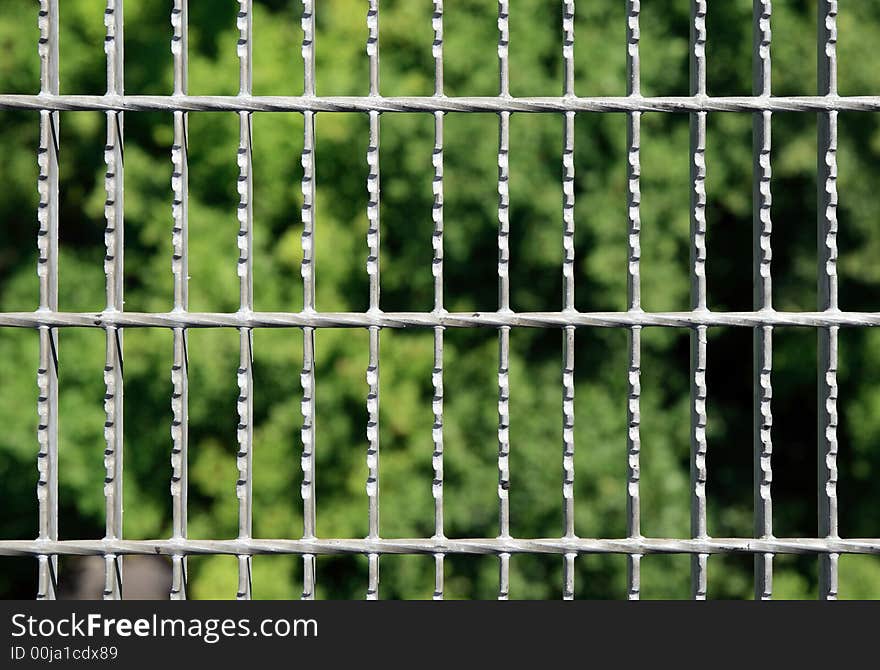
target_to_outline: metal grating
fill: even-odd
[[[574,0],[562,0],[563,96],[519,99],[509,94],[508,23],[510,0],[498,0],[499,93],[493,97],[446,97],[443,88],[443,0],[433,0],[435,87],[433,97],[381,97],[379,83],[379,0],[368,0],[367,22],[370,87],[367,97],[318,97],[315,79],[315,0],[303,0],[304,95],[287,97],[252,95],[252,0],[238,0],[240,90],[237,96],[189,96],[187,90],[187,0],[172,1],[174,91],[172,96],[126,96],[123,90],[123,0],[108,0],[106,10],[107,93],[99,96],[59,95],[58,0],[41,0],[39,14],[40,95],[0,95],[0,108],[32,109],[40,113],[38,245],[40,305],[36,312],[0,313],[0,327],[34,328],[40,332],[38,460],[39,535],[32,541],[0,540],[0,555],[35,556],[39,572],[38,599],[56,598],[58,555],[99,555],[105,557],[105,598],[122,598],[121,554],[164,554],[173,558],[172,598],[186,598],[186,556],[196,554],[235,554],[239,564],[238,598],[251,598],[251,556],[274,553],[303,556],[303,599],[314,597],[316,555],[362,554],[369,558],[368,599],[378,598],[380,557],[384,554],[427,554],[436,557],[435,599],[444,598],[444,556],[451,554],[490,554],[499,557],[499,599],[508,598],[510,556],[519,553],[558,554],[564,561],[563,598],[574,598],[574,562],[579,553],[626,554],[629,599],[640,596],[640,558],[650,552],[690,554],[693,598],[706,598],[710,554],[747,553],[755,557],[755,598],[771,598],[774,554],[816,554],[820,564],[820,598],[834,599],[838,591],[837,566],[840,553],[880,553],[880,539],[840,539],[837,521],[837,341],[839,328],[880,326],[880,313],[843,312],[837,304],[837,111],[880,111],[880,97],[839,97],[836,89],[837,0],[818,0],[818,95],[774,98],[771,94],[771,0],[754,0],[754,91],[749,97],[708,97],[706,87],[707,0],[691,0],[690,96],[645,98],[640,94],[639,0],[627,0],[627,95],[623,97],[577,97],[574,72]],[[445,328],[490,328],[499,331],[498,398],[498,477],[499,535],[493,538],[455,539],[445,537],[443,515],[443,341]],[[379,347],[382,328],[431,328],[434,333],[432,459],[434,472],[435,532],[430,538],[384,540],[379,533]],[[511,327],[560,328],[563,336],[562,395],[564,536],[526,540],[509,535],[509,342]],[[627,469],[627,538],[578,538],[574,522],[574,334],[578,327],[618,327],[629,331]],[[317,328],[367,328],[369,333],[367,453],[369,534],[363,539],[315,537],[314,342]],[[443,303],[443,123],[447,112],[495,112],[499,115],[498,172],[498,310],[484,313],[448,313]],[[187,328],[235,328],[240,333],[238,455],[239,533],[232,540],[192,540],[187,538]],[[510,310],[509,283],[508,161],[510,116],[513,112],[554,113],[564,117],[562,233],[564,255],[562,309],[556,312],[524,313]],[[329,313],[316,310],[314,253],[315,113],[359,111],[369,114],[367,268],[371,299],[366,313]],[[691,338],[691,538],[646,538],[640,532],[640,336],[643,327],[687,328]],[[380,116],[386,112],[422,112],[434,115],[433,246],[434,310],[422,313],[381,311],[380,302]],[[577,112],[627,114],[628,310],[585,314],[574,308],[574,121]],[[302,539],[252,538],[252,333],[254,328],[301,328],[304,335],[302,375],[302,491],[304,522]],[[123,331],[131,327],[169,328],[174,336],[172,451],[173,534],[170,539],[133,541],[122,538],[123,406]],[[235,111],[240,120],[238,193],[240,308],[236,313],[195,313],[187,308],[187,113],[191,111]],[[304,306],[301,312],[253,311],[251,113],[257,111],[301,112],[304,117],[302,270]],[[691,131],[691,311],[646,314],[640,307],[640,122],[642,112],[688,113]],[[101,540],[58,540],[58,328],[93,327],[106,331],[105,461],[106,536]],[[124,236],[123,169],[124,113],[158,109],[173,113],[172,183],[174,310],[168,313],[124,313],[122,289]],[[715,326],[751,327],[754,334],[754,538],[712,538],[706,523],[707,328]],[[775,325],[815,328],[819,340],[818,451],[819,528],[817,538],[775,538],[772,525],[771,462],[772,335]],[[58,183],[59,111],[100,109],[107,117],[105,235],[106,309],[98,314],[58,311]],[[754,311],[710,312],[707,307],[705,154],[707,113],[733,111],[754,113]],[[819,303],[815,312],[776,312],[771,302],[771,120],[773,111],[816,113],[820,122],[817,163]]]

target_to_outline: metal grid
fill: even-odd
[[[691,0],[690,96],[646,98],[640,94],[639,0],[626,1],[627,92],[625,97],[577,97],[574,84],[574,0],[562,0],[563,96],[519,99],[509,95],[508,24],[510,0],[498,0],[499,95],[451,99],[443,90],[443,0],[433,0],[435,91],[430,97],[381,97],[379,86],[379,0],[368,0],[367,17],[370,88],[367,97],[320,97],[315,86],[315,0],[302,0],[304,91],[302,97],[252,96],[252,0],[238,0],[240,90],[237,96],[189,96],[187,90],[187,0],[172,0],[174,91],[172,96],[124,96],[122,0],[108,0],[106,10],[107,93],[101,96],[59,95],[58,0],[41,0],[39,14],[40,95],[0,95],[0,108],[40,110],[38,249],[41,306],[34,312],[0,314],[0,326],[34,328],[40,332],[38,460],[39,535],[35,541],[0,540],[0,554],[37,557],[40,600],[56,597],[58,555],[100,555],[106,559],[105,598],[123,597],[122,554],[163,554],[173,558],[172,598],[186,598],[186,557],[195,554],[235,554],[239,563],[238,598],[251,598],[251,557],[256,554],[293,554],[303,556],[303,598],[314,598],[316,555],[365,554],[369,562],[368,599],[378,598],[381,554],[430,554],[436,558],[435,599],[444,598],[444,557],[449,554],[491,554],[499,557],[499,599],[508,598],[510,556],[519,553],[558,554],[564,561],[563,598],[574,598],[574,563],[580,553],[626,554],[628,598],[640,596],[640,558],[649,552],[690,554],[693,598],[707,597],[709,554],[744,553],[755,555],[755,598],[771,598],[774,554],[816,554],[820,564],[820,598],[837,597],[837,566],[840,553],[880,553],[880,539],[841,539],[837,523],[837,337],[840,326],[880,326],[880,313],[843,312],[837,309],[837,111],[880,111],[880,97],[839,97],[836,82],[837,0],[818,0],[818,77],[816,97],[771,97],[771,0],[754,0],[754,91],[750,97],[708,97],[706,89],[706,0]],[[498,537],[455,540],[445,537],[443,515],[443,343],[445,328],[495,328],[499,334],[498,397]],[[429,327],[434,333],[432,458],[436,532],[429,538],[383,540],[379,533],[379,343],[382,328]],[[315,537],[314,345],[317,328],[367,328],[369,333],[367,454],[369,535],[363,540]],[[560,538],[522,539],[509,535],[509,337],[514,327],[559,328],[563,336],[562,395],[562,487],[565,533]],[[574,522],[574,335],[578,327],[618,327],[629,331],[626,538],[578,538]],[[498,310],[484,313],[449,313],[443,307],[443,121],[447,112],[495,112],[499,115],[498,172]],[[236,328],[240,334],[238,454],[239,533],[235,540],[193,540],[187,538],[187,328]],[[510,310],[509,281],[508,163],[510,114],[516,112],[558,113],[564,118],[562,232],[563,308],[558,312],[520,313]],[[314,253],[315,113],[342,111],[368,112],[370,123],[367,188],[369,307],[366,313],[332,313],[316,311]],[[433,246],[434,310],[422,313],[382,312],[380,305],[380,115],[384,112],[425,112],[434,115]],[[643,327],[688,328],[691,338],[691,538],[646,538],[640,532],[640,336]],[[619,112],[627,115],[628,307],[624,312],[581,313],[574,307],[574,126],[576,112]],[[123,330],[130,327],[169,327],[174,336],[172,451],[173,534],[170,539],[131,541],[122,537]],[[301,539],[252,538],[252,333],[254,328],[301,328],[303,332],[302,407],[303,534]],[[189,312],[187,294],[187,115],[189,111],[236,111],[240,119],[238,191],[240,310],[228,314]],[[302,112],[304,119],[302,234],[303,310],[273,314],[253,311],[251,117],[253,111]],[[688,113],[691,131],[691,311],[646,314],[640,306],[640,122],[642,112]],[[102,540],[58,540],[58,328],[94,327],[106,331],[105,460],[106,535]],[[174,309],[168,313],[123,312],[123,113],[143,110],[173,111],[172,182]],[[707,328],[715,326],[751,327],[754,334],[754,538],[712,538],[706,523]],[[780,538],[773,536],[771,485],[772,336],[775,325],[816,328],[819,342],[818,538]],[[58,312],[58,186],[59,112],[65,110],[106,111],[106,309],[99,313]],[[712,313],[707,309],[705,149],[708,112],[752,112],[754,120],[754,311]],[[815,312],[786,313],[773,310],[771,296],[771,120],[773,111],[812,112],[819,117],[817,165],[819,303]]]

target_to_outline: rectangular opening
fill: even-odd
[[[30,557],[4,557],[1,564],[3,568],[0,572],[0,593],[4,599],[15,599],[20,600],[33,599],[38,590],[37,571],[37,561]]]
[[[708,519],[709,535],[719,537],[749,537],[753,535],[753,465],[754,459],[753,436],[754,417],[751,399],[754,387],[753,364],[753,329],[732,327],[711,329],[707,346],[708,429],[710,437],[707,460],[708,478]],[[736,590],[730,587],[732,595]]]
[[[408,332],[388,329],[381,333],[380,424],[380,506],[381,536],[386,537],[430,537],[434,532],[434,500],[432,496],[432,483],[434,475],[432,464],[433,441],[432,378],[434,335],[428,330]]]
[[[368,5],[354,0],[340,0],[334,3],[334,11],[322,11],[316,7],[315,18],[316,23],[315,52],[316,81],[320,95],[367,95],[369,90],[369,60],[365,52],[368,34],[366,21]]]
[[[171,184],[172,176],[171,146],[173,142],[173,118],[169,114],[157,112],[139,112],[125,114],[124,177],[125,194],[124,207],[125,246],[124,253],[125,311],[165,311],[172,309],[173,295],[173,276],[171,270],[173,217]],[[103,192],[103,179],[97,185]]]
[[[300,385],[300,372],[302,368],[302,335],[300,329],[262,329],[254,332],[254,432],[253,477],[254,487],[253,510],[254,536],[265,538],[302,536],[302,502],[301,495],[302,472],[301,467],[302,445],[301,431],[303,420],[301,409],[302,389]]]
[[[299,311],[303,304],[301,266],[303,255],[301,238],[303,230],[301,212],[303,200],[301,186],[303,175],[301,156],[303,145],[303,117],[299,114],[268,113],[252,115],[253,129],[252,165],[253,169],[254,249],[254,301],[256,309],[263,311]],[[322,232],[322,222],[317,224]]]
[[[316,121],[315,159],[316,163],[315,230],[316,309],[323,311],[363,311],[368,307],[369,285],[366,265],[368,253],[367,240],[367,183],[368,169],[366,156],[370,138],[368,114],[317,114]]]
[[[575,390],[574,407],[575,471],[573,491],[575,504],[576,532],[581,537],[626,537],[627,445],[627,419],[629,352],[628,343],[629,333],[624,329],[584,328],[576,330],[575,351]],[[561,452],[560,459],[548,459],[556,466],[553,475],[561,476]],[[598,555],[579,560],[591,565],[602,557]],[[641,430],[643,449],[651,434]],[[561,412],[553,411],[552,416],[562,421]],[[645,386],[644,366],[641,385]],[[561,399],[560,387],[556,397]],[[561,368],[557,378],[561,380]],[[589,573],[593,568],[584,568]]]
[[[878,16],[876,7],[862,3],[854,3],[840,7],[838,18],[838,25],[841,35],[846,35],[837,43],[839,79],[839,87],[841,95],[870,95],[879,89],[880,81],[876,68],[871,67],[869,60],[864,58],[864,44],[876,41],[878,37]]]
[[[841,555],[839,561],[839,598],[846,600],[876,600],[880,598],[880,560],[877,556],[863,555]]]
[[[685,600],[691,598],[691,556],[678,554],[643,555],[640,563],[641,571],[641,590],[640,597],[644,600]],[[710,557],[708,565],[709,590],[712,590],[714,562],[714,557]]]
[[[444,67],[445,93],[449,96],[489,96],[498,94],[498,45],[499,39],[497,3],[487,3],[469,0],[458,3],[446,3],[444,14]]]
[[[838,185],[841,196],[838,208],[839,230],[838,237],[839,257],[838,266],[840,309],[859,311],[874,311],[880,299],[880,273],[873,261],[880,246],[880,235],[875,226],[877,211],[875,197],[880,181],[876,168],[880,145],[877,140],[879,115],[860,113],[838,113],[839,150],[837,155],[839,168]]]
[[[236,497],[236,483],[238,476],[236,457],[238,446],[236,431],[238,420],[236,402],[239,392],[235,376],[239,365],[239,333],[231,329],[188,330],[187,346],[189,369],[189,521],[188,528],[190,537],[202,539],[232,538],[238,534],[238,501]],[[229,597],[236,593],[234,585]]]
[[[512,115],[510,123],[511,144],[509,161],[510,167],[510,276],[511,308],[517,311],[554,311],[562,305],[563,248],[562,193],[562,159],[564,119],[556,115]]]
[[[40,62],[36,45],[41,35],[37,23],[38,7],[25,0],[15,0],[7,3],[4,13],[5,22],[0,30],[0,40],[4,45],[4,63],[0,73],[0,79],[3,83],[2,88],[4,93],[34,94],[40,89]]]
[[[817,336],[815,329],[776,328],[774,332],[773,385],[772,411],[773,415],[773,482],[774,534],[779,537],[815,537],[817,532],[816,491],[817,483],[817,381],[816,358]]]
[[[545,554],[519,554],[511,557],[510,570],[510,600],[557,600],[562,597],[563,585],[563,557],[559,555]]]
[[[238,3],[229,3],[219,6],[194,2],[188,7],[189,17],[189,95],[236,95],[239,90],[239,73],[240,63],[236,49],[239,33],[237,23]],[[169,31],[170,29],[170,7],[169,9]]]
[[[642,94],[648,96],[676,96],[689,94],[689,77],[690,3],[675,3],[665,6],[646,2],[641,5],[640,26],[641,30],[640,49],[643,55],[641,72]],[[625,22],[620,22],[620,52],[624,55],[624,39]]]
[[[379,18],[379,44],[381,93],[386,96],[428,96],[434,93],[434,59],[432,53],[434,34],[432,26],[432,3],[427,1],[417,2],[410,0],[385,0],[381,3]]]
[[[173,31],[170,20],[171,10],[171,3],[127,3],[124,8],[125,44],[125,93],[148,95],[167,95],[173,91],[173,57],[170,47]]]
[[[643,114],[641,132],[641,280],[643,309],[650,311],[684,311],[690,307],[690,232],[689,115]],[[621,212],[621,229],[625,213]],[[620,179],[626,179],[622,170]]]
[[[106,416],[103,406],[103,400],[106,390],[103,374],[106,351],[106,335],[102,329],[66,329],[60,333],[58,342],[59,382],[59,531],[59,539],[98,539],[105,535],[104,458],[105,443],[104,428]]]
[[[628,260],[627,203],[627,174],[625,165],[627,158],[626,129],[628,121],[624,114],[580,114],[576,116],[574,156],[575,173],[574,186],[575,253],[574,257],[575,299],[576,308],[582,311],[606,311],[627,309],[627,279],[626,272]],[[643,230],[649,220],[642,213]],[[562,273],[560,265],[558,275],[561,292]],[[562,249],[560,233],[557,248]],[[561,222],[558,231],[563,231]]]
[[[838,433],[839,447],[838,466],[839,470],[838,489],[840,534],[844,537],[875,537],[878,533],[878,525],[872,512],[876,499],[874,482],[880,463],[875,447],[880,426],[876,409],[878,400],[876,385],[872,383],[880,363],[880,358],[875,353],[880,342],[880,332],[872,328],[854,328],[839,330],[839,389],[838,410],[839,416]]]
[[[381,117],[381,168],[381,304],[385,311],[431,311],[434,300],[434,277],[432,273],[433,251],[432,244],[434,225],[432,218],[433,203],[432,182],[434,175],[432,156],[434,148],[434,118],[428,114],[392,114]],[[451,225],[455,219],[448,219]]]
[[[136,556],[124,556],[123,568],[125,582],[123,595],[125,599],[136,600],[168,600],[172,582],[172,563],[170,557],[164,556],[134,555]]]
[[[753,225],[752,221],[753,201],[753,143],[752,136],[753,114],[716,114],[708,116],[707,123],[706,151],[708,191],[706,213],[708,231],[707,235],[706,268],[707,298],[710,308],[722,311],[751,311],[754,305],[753,296]],[[771,183],[773,205],[771,212],[774,228],[777,218],[784,218],[784,213],[778,211],[775,183]],[[773,271],[778,271],[775,265],[777,247],[785,246],[785,238],[780,235],[773,235]],[[771,162],[776,158],[771,151]]]
[[[753,27],[754,21],[752,3],[745,1],[714,3],[708,9],[706,20],[707,41],[706,48],[706,75],[709,95],[722,96],[731,96],[752,95],[752,87]],[[775,17],[777,6],[773,5],[773,44],[777,43]]]
[[[303,35],[301,27],[302,3],[285,0],[257,0],[253,5],[253,24],[254,46],[252,56],[253,78],[253,90],[255,95],[300,95],[303,91],[303,69],[302,40]],[[277,139],[282,139],[283,134],[272,135]]]
[[[510,354],[509,391],[510,399],[509,460],[510,482],[509,494],[512,535],[516,537],[549,537],[560,536],[565,532],[562,521],[563,495],[562,452],[562,379],[559,330],[513,329],[510,334]]]
[[[173,443],[171,433],[172,413],[171,409],[173,349],[172,332],[166,329],[131,328],[124,331],[124,507],[128,513],[124,515],[125,538],[130,539],[145,539],[170,536],[172,520],[172,502],[169,490],[172,473],[170,461]],[[199,401],[191,396],[190,403]]]
[[[708,598],[714,600],[751,600],[754,596],[754,554],[721,554],[711,556],[709,560],[708,583]]]
[[[496,310],[498,303],[498,168],[497,164],[499,129],[499,116],[492,114],[448,114],[445,118],[445,132],[448,139],[445,150],[445,254],[446,308],[450,311]],[[518,261],[511,258],[511,273]]]
[[[40,114],[28,111],[5,110],[0,113],[0,124],[8,130],[0,141],[0,148],[4,153],[4,166],[1,173],[5,186],[5,194],[0,204],[0,217],[3,221],[4,242],[0,252],[0,303],[3,309],[9,311],[30,311],[39,305],[39,285],[35,275],[37,266],[37,235],[39,228],[37,209],[40,202],[37,187],[39,170],[36,152],[40,142]]]
[[[240,130],[239,115],[230,113],[188,114],[189,202],[189,298],[191,311],[237,311],[239,304],[239,279],[237,272],[239,252],[237,245],[239,224],[235,214],[240,199],[236,187],[239,171],[236,161]],[[169,211],[168,220],[170,229],[171,219]],[[167,197],[170,206],[170,193]]]
[[[445,558],[444,600],[495,600],[498,596],[499,574],[499,560],[498,556],[450,555]]]
[[[302,557],[298,555],[257,555],[252,558],[252,568],[253,596],[254,600],[291,600],[300,599],[302,592]]]
[[[588,554],[579,556],[575,560],[575,599],[602,600],[623,599],[627,594],[626,570],[626,556],[618,554]]]
[[[365,599],[368,587],[368,560],[367,556],[351,555],[334,555],[332,556],[318,556],[316,560],[315,597],[319,600],[361,600]],[[382,565],[380,559],[380,589],[381,587],[381,571]]]
[[[515,96],[558,96],[562,90],[562,4],[557,2],[551,8],[539,3],[515,3],[510,3],[509,28],[509,61],[511,94]]]
[[[625,4],[578,3],[575,10],[574,60],[575,64],[575,91],[581,96],[621,96],[626,94],[625,77],[625,41],[626,21]],[[551,32],[554,44],[561,45],[561,39]],[[555,95],[561,88],[561,77],[560,86],[549,93]],[[561,53],[561,47],[556,49]]]
[[[642,331],[641,414],[641,485],[642,533],[649,537],[690,537],[690,482],[689,477],[690,439],[689,361],[690,353],[689,334],[688,330],[657,329],[647,328]],[[709,424],[711,428],[711,405]]]
[[[451,537],[493,537],[498,534],[499,512],[498,489],[498,380],[498,333],[492,330],[462,330],[448,329],[445,334],[445,388],[444,475],[446,536]]]
[[[383,600],[429,600],[433,598],[435,579],[435,560],[433,555],[382,555],[380,562],[380,588],[379,597]]]
[[[231,600],[237,597],[239,563],[237,556],[223,555],[194,555],[187,558],[187,576],[188,598],[195,600]]]
[[[369,336],[366,329],[328,329],[315,332],[315,421],[316,443],[314,448],[317,527],[317,536],[350,538],[366,536],[369,530],[366,488],[367,473],[367,418],[366,401],[369,388],[365,382],[368,362]],[[383,332],[380,336],[380,353],[384,336]],[[380,409],[382,404],[380,369]]]
[[[773,599],[778,600],[815,600],[818,594],[817,579],[818,570],[817,565],[817,559],[815,555],[778,555],[774,557],[773,590]],[[842,561],[839,574],[842,597],[846,576],[846,561]]]
[[[106,167],[103,153],[107,135],[107,115],[99,112],[62,113],[59,125],[59,309],[63,311],[100,311],[106,305],[104,265],[105,250],[104,231],[106,225],[104,207],[106,199],[105,180]]]
[[[106,65],[107,57],[104,51],[104,43],[106,32],[104,21],[105,3],[59,3],[59,76],[61,94],[80,94],[103,95],[107,89]],[[28,2],[33,18],[20,22],[28,27],[37,25],[37,7]],[[37,43],[35,39],[29,42],[35,54]]]
[[[817,28],[816,5],[812,3],[782,2],[773,4],[772,23],[773,94],[781,96],[815,95],[817,90],[816,81],[816,36]]]
[[[773,257],[772,261],[774,306],[779,311],[810,311],[817,309],[817,233],[817,191],[816,187],[817,161],[817,123],[815,114],[794,114],[778,113],[773,115],[772,189],[773,197]]]
[[[38,533],[38,505],[36,494],[38,477],[37,458],[39,446],[37,434],[38,416],[38,388],[36,382],[39,363],[39,333],[28,329],[0,328],[0,373],[5,381],[0,386],[0,423],[4,428],[0,437],[0,451],[4,456],[0,461],[0,484],[8,497],[0,518],[0,539],[33,539]],[[23,568],[17,559],[4,559],[1,565],[14,573],[21,574]],[[14,588],[7,582],[4,588],[0,586],[0,594]],[[32,570],[36,571],[36,561],[27,558]],[[33,597],[34,591],[23,597]]]

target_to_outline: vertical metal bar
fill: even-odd
[[[303,539],[314,539],[316,530],[316,509],[314,483],[315,413],[315,381],[314,364],[315,328],[305,327],[303,331],[303,365],[301,375],[301,383],[303,394],[301,405],[303,420],[301,431],[302,451],[301,464],[302,474],[301,495],[303,502]],[[315,290],[314,247],[315,151],[315,113],[307,110],[304,114],[304,141],[301,162],[303,169],[302,190],[303,200],[301,217],[303,222],[301,275],[303,280],[303,310],[307,313],[314,312]],[[315,95],[315,21],[313,0],[302,0],[303,8],[301,23],[303,33],[302,52],[304,63],[304,95]],[[306,553],[303,557],[303,585],[302,600],[314,599],[315,579],[315,555]]]
[[[252,505],[253,483],[252,479],[253,415],[253,336],[251,328],[240,328],[240,359],[237,375],[239,390],[237,405],[239,420],[237,431],[238,444],[237,465],[239,476],[236,486],[236,492],[239,503],[239,539],[250,539],[252,532]],[[239,171],[237,186],[239,197],[237,216],[239,225],[238,240],[239,256],[237,270],[240,281],[240,312],[247,314],[253,309],[253,250],[252,227],[253,222],[252,199],[252,118],[250,112],[239,112],[240,134],[237,156]],[[240,96],[250,96],[252,92],[252,0],[239,0],[239,11],[237,15],[237,27],[239,31],[237,50],[240,66]],[[250,555],[240,555],[237,599],[251,599],[251,559]]]
[[[563,461],[562,465],[563,487],[563,518],[566,538],[575,538],[574,486],[574,454],[575,450],[574,431],[574,403],[575,327],[567,326],[563,331],[562,410]],[[575,173],[574,160],[575,112],[566,112],[564,119],[563,156],[563,310],[573,312],[575,308],[574,293],[575,289],[574,268],[575,246],[574,242],[575,226],[574,214],[575,200]],[[574,96],[574,30],[575,0],[563,0],[563,96]],[[576,553],[571,552],[564,555],[563,572],[563,599],[574,600],[574,577]]]
[[[445,539],[443,493],[444,471],[443,465],[444,357],[444,327],[434,327],[434,353],[432,373],[433,396],[432,401],[433,422],[432,431],[433,450],[432,463],[434,474],[432,493],[434,499],[435,527],[434,538],[440,540]],[[443,214],[444,196],[444,113],[437,110],[434,114],[435,140],[432,157],[434,175],[432,184],[433,202],[432,212],[433,228],[432,244],[433,252],[432,272],[434,279],[434,314],[445,313],[443,294],[443,276],[444,246],[443,242],[444,222]],[[443,0],[434,0],[433,6],[432,23],[434,34],[432,53],[435,64],[435,81],[434,96],[444,96],[443,67]],[[444,598],[444,553],[436,553],[435,558],[435,587],[433,597],[436,601]]]
[[[106,443],[104,458],[106,472],[104,490],[106,505],[106,539],[121,539],[123,528],[123,334],[121,327],[109,325],[106,329],[106,361],[104,371],[106,390],[104,405],[106,416],[104,432]],[[106,253],[104,267],[106,278],[106,311],[111,312],[123,311],[124,249],[123,111],[107,111],[107,122],[107,140],[104,152],[106,201],[104,210],[106,223],[105,236]],[[104,18],[106,33],[104,48],[107,58],[107,95],[124,95],[124,81],[123,0],[108,0]],[[121,557],[114,554],[106,554],[104,599],[122,599],[122,578]]]
[[[171,460],[172,470],[171,489],[173,522],[172,535],[173,539],[185,539],[187,535],[188,467],[188,367],[186,329],[179,327],[173,329],[172,406],[172,423],[171,434],[173,443]],[[188,308],[188,171],[187,112],[174,111],[174,135],[172,149],[172,215],[173,219],[172,242],[172,270],[174,285],[174,311],[185,313]],[[171,16],[173,32],[171,47],[174,65],[174,95],[186,95],[188,86],[188,0],[174,0]],[[187,560],[184,554],[172,556],[172,574],[171,599],[187,599]]]
[[[39,327],[40,349],[37,378],[38,392],[38,474],[37,495],[39,506],[39,539],[58,540],[58,337],[57,328]],[[37,268],[40,290],[40,310],[56,311],[58,307],[58,186],[59,176],[58,153],[59,131],[59,111],[40,110],[40,138],[37,158],[39,170],[38,183],[39,196],[37,245],[39,254]],[[58,0],[41,0],[38,16],[39,37],[38,50],[40,61],[40,94],[55,95],[59,94],[58,15]],[[55,599],[57,595],[58,556],[39,555],[38,560],[38,584],[37,599]]]
[[[772,429],[772,325],[754,328],[754,381],[753,385],[754,397],[754,520],[756,537],[768,539],[773,537],[771,483]],[[771,245],[772,220],[771,215],[771,111],[762,111],[753,114],[753,266],[754,308],[759,311],[772,310]],[[771,0],[754,0],[753,52],[753,95],[758,96],[771,96]],[[756,553],[755,558],[755,599],[768,600],[772,597],[773,553]]]
[[[575,382],[574,378],[575,362],[575,327],[566,327],[563,331],[563,434],[563,490],[565,537],[569,539],[575,539],[574,498],[574,398]],[[563,572],[563,600],[573,600],[575,596],[575,568],[576,552],[569,552],[564,555]]]
[[[510,326],[499,327],[498,406],[499,537],[510,538],[509,525],[509,355]],[[499,312],[510,313],[509,260],[509,132],[510,112],[502,111],[500,115],[498,161],[498,220],[499,224],[498,237]],[[509,97],[509,60],[508,56],[509,34],[509,0],[498,0],[498,18],[499,40],[498,46],[500,98]],[[501,553],[499,571],[499,600],[506,600],[509,596],[509,553]]]
[[[837,501],[837,459],[838,447],[837,432],[838,418],[837,409],[838,327],[819,328],[818,335],[818,530],[821,538],[838,538]],[[818,306],[821,311],[838,311],[837,250],[837,201],[837,110],[818,113],[818,162],[817,174],[818,208]],[[820,0],[817,15],[818,95],[837,96],[837,0]],[[838,592],[838,553],[821,554],[819,561],[819,598],[828,600],[836,599]]]
[[[707,417],[706,362],[707,326],[697,326],[691,330],[691,486],[692,491],[691,512],[691,533],[694,538],[707,538],[706,503],[706,423]],[[705,188],[706,168],[705,164],[706,112],[690,113],[691,245],[691,308],[696,311],[707,310],[705,263],[706,257],[706,192]],[[691,16],[690,93],[694,96],[706,96],[706,65],[705,61],[707,0],[691,0]],[[692,597],[699,600],[706,599],[708,553],[692,554]]]
[[[368,422],[367,427],[368,448],[367,457],[368,476],[366,485],[369,509],[369,539],[378,539],[379,535],[379,464],[378,460],[379,430],[379,327],[370,327],[369,332],[369,360],[366,377],[369,389],[367,399]],[[369,578],[366,600],[377,600],[379,584],[379,553],[370,553],[368,556]]]
[[[627,410],[627,536],[634,539],[641,537],[640,523],[640,384],[641,326],[633,326],[629,332],[628,395]],[[628,233],[627,295],[628,311],[640,313],[640,231],[641,227],[640,210],[641,195],[640,186],[640,133],[641,111],[628,113],[627,138],[627,199]],[[640,0],[627,0],[627,96],[640,96],[640,54],[639,50],[640,34]],[[640,568],[641,554],[627,554],[627,593],[630,600],[640,599]]]
[[[367,454],[368,477],[366,486],[369,510],[369,539],[379,539],[379,327],[372,325],[369,329],[369,359],[366,377],[368,386],[367,407],[368,414],[367,437],[369,444]],[[380,132],[379,111],[369,111],[370,139],[367,153],[368,175],[367,181],[368,199],[367,213],[368,223],[367,243],[369,250],[367,265],[369,280],[369,312],[374,313],[379,312],[380,284],[380,177],[379,154]],[[367,48],[370,64],[370,97],[379,96],[379,0],[369,0],[367,19],[368,35]],[[368,557],[369,569],[367,600],[378,600],[379,578],[379,553],[370,553]]]

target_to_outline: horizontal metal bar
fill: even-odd
[[[266,554],[323,555],[352,554],[454,554],[487,555],[510,554],[649,554],[757,554],[770,552],[784,554],[880,554],[880,538],[856,539],[818,538],[775,538],[771,539],[731,538],[668,539],[664,538],[632,538],[610,539],[564,538],[521,539],[503,538],[449,539],[445,538],[383,539],[251,539],[207,540],[179,539],[155,540],[0,540],[0,556],[137,554],[144,555],[203,555],[208,554],[243,555]]]
[[[86,327],[97,328],[120,327],[201,328],[366,328],[372,327],[395,328],[489,328],[512,327],[528,328],[607,327],[630,328],[634,326],[690,328],[700,326],[722,327],[729,326],[747,327],[776,326],[801,327],[880,327],[880,312],[847,312],[836,310],[805,312],[780,312],[772,310],[745,312],[714,312],[707,310],[676,312],[645,312],[636,310],[621,312],[578,312],[573,310],[550,312],[383,312],[379,310],[368,312],[249,312],[221,313],[176,311],[159,313],[127,312],[67,312],[40,310],[32,312],[0,312],[0,327]]]
[[[880,96],[747,96],[715,97],[703,95],[672,97],[645,97],[638,95],[615,97],[522,97],[500,96],[468,97],[427,96],[420,97],[346,96],[273,96],[103,95],[0,94],[0,109],[21,109],[75,111],[157,111],[316,112],[503,112],[551,113],[574,112],[742,112],[773,111],[777,112],[880,111]]]

